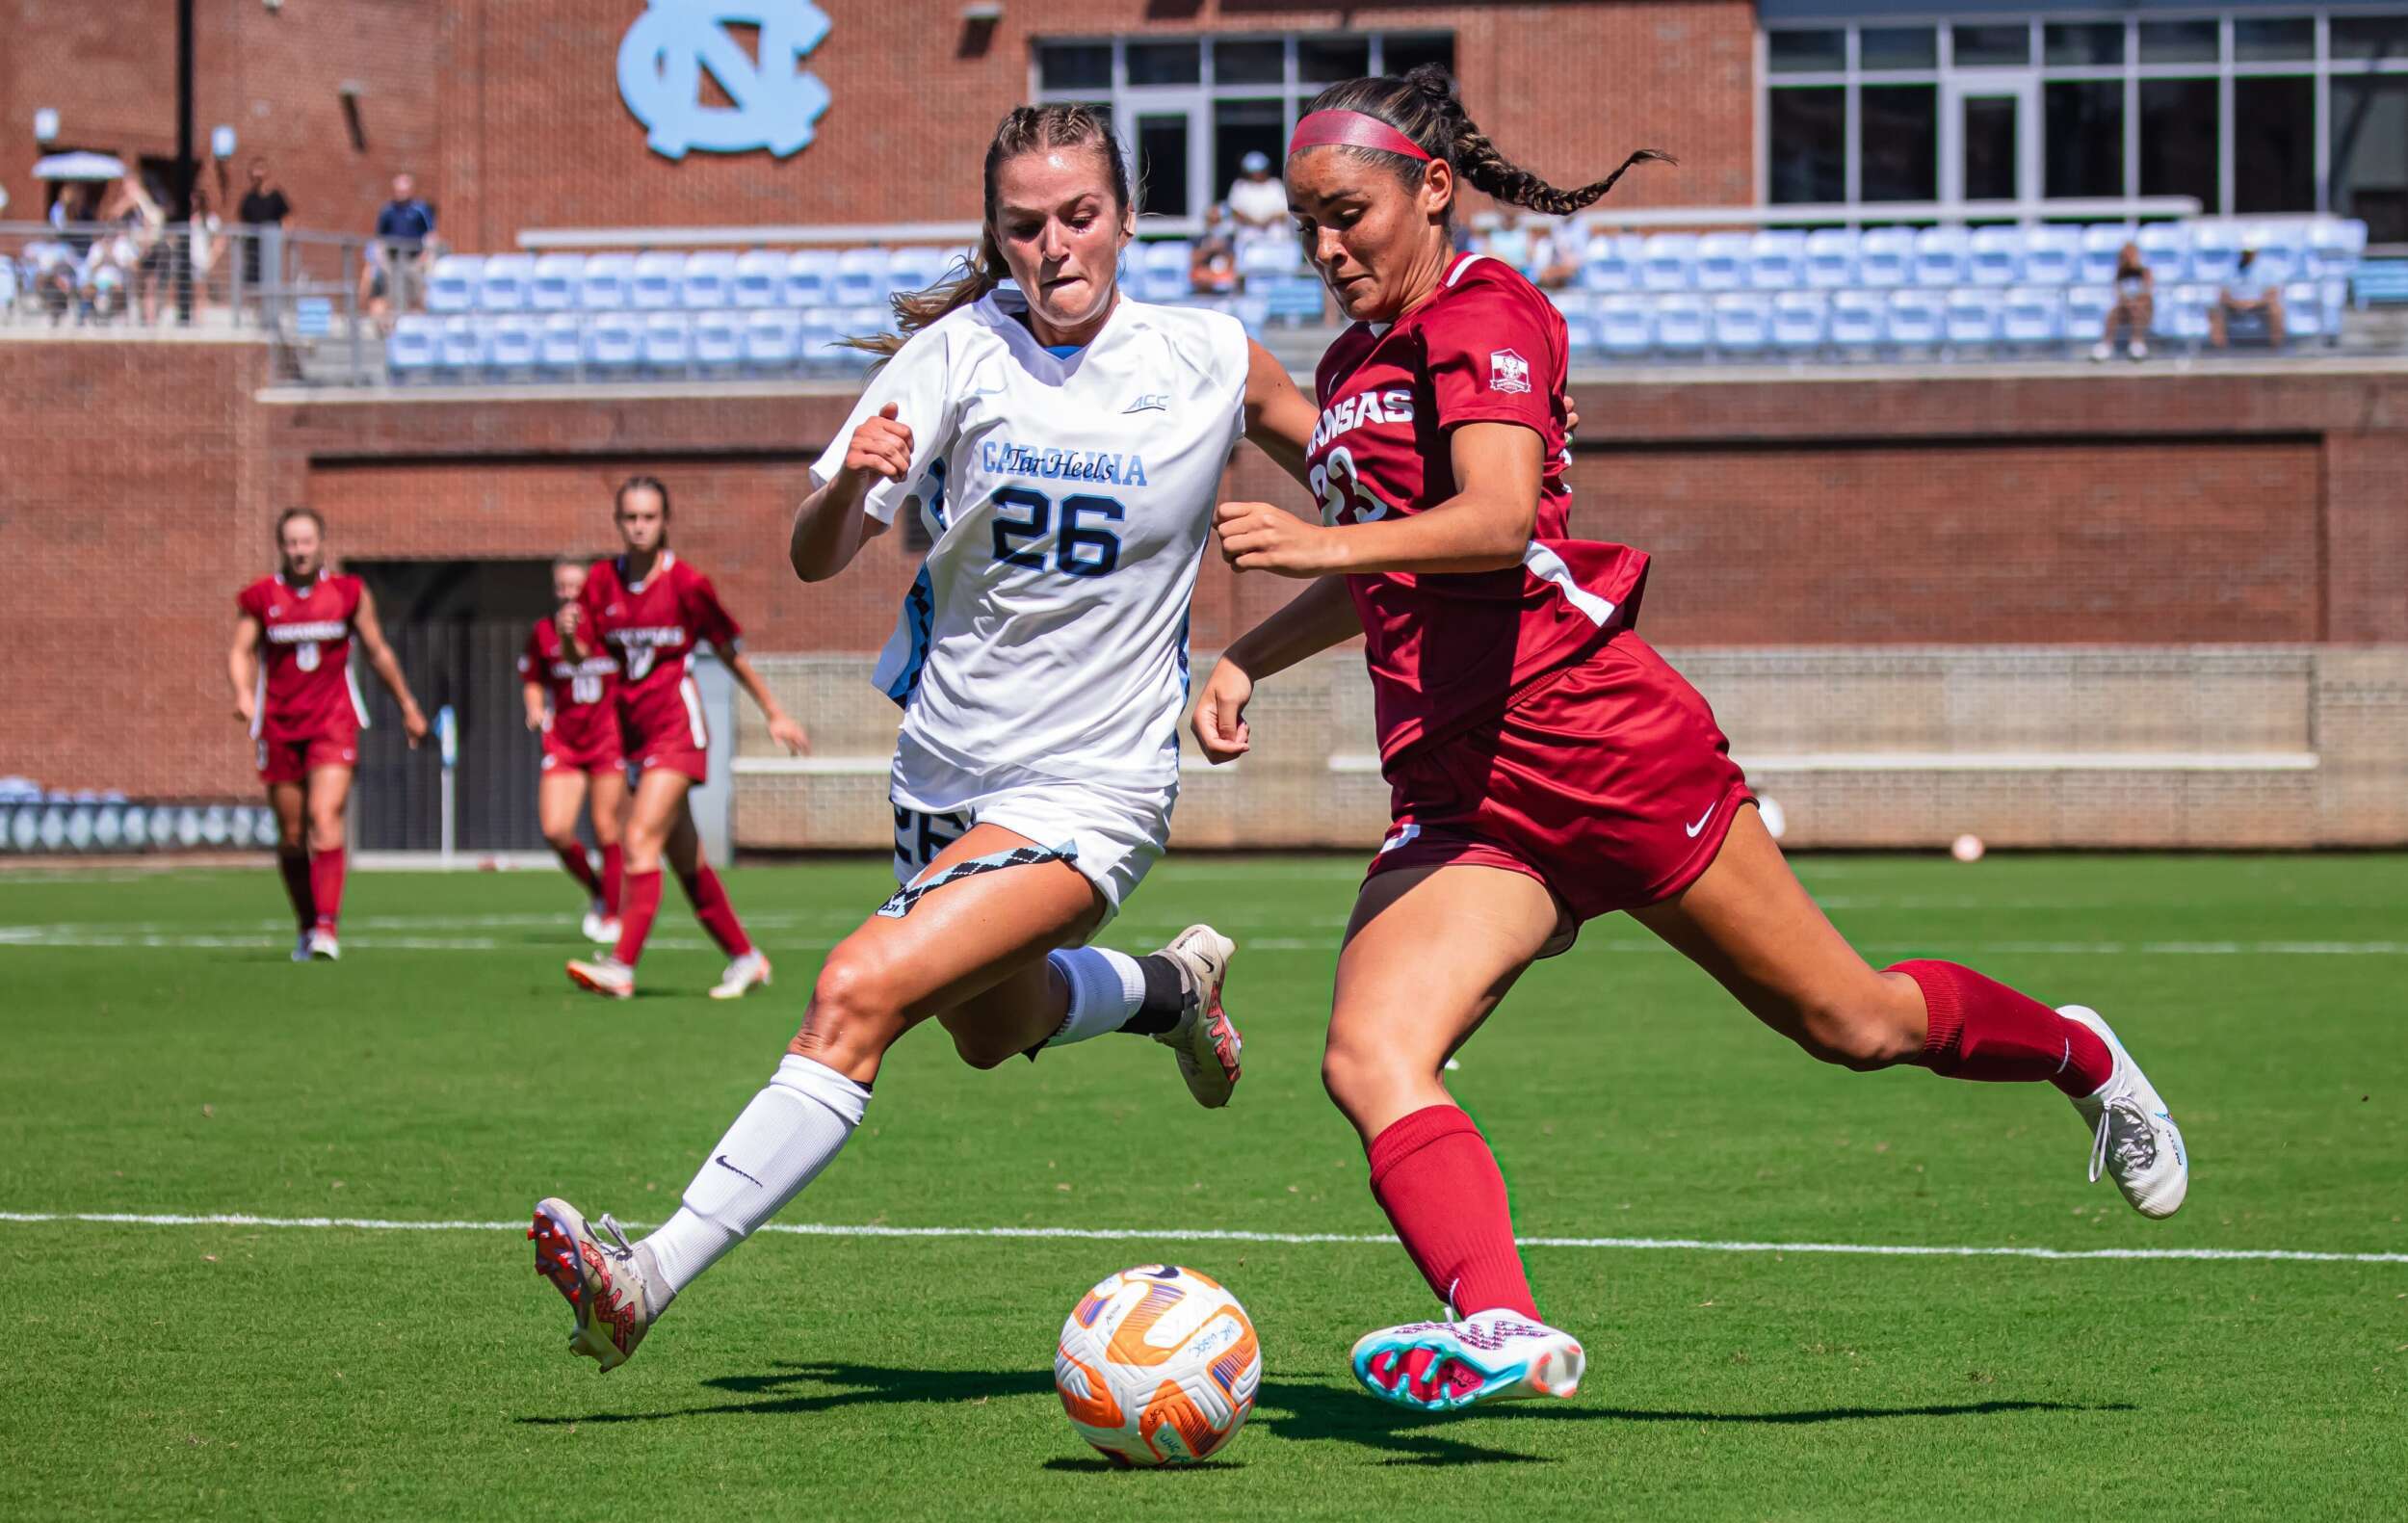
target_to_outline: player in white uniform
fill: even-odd
[[[674,1295],[791,1200],[831,1161],[861,1119],[884,1051],[915,1023],[936,1016],[975,1067],[1119,1030],[1168,1044],[1199,1103],[1226,1105],[1240,1073],[1240,1040],[1219,1001],[1232,942],[1200,925],[1145,958],[1086,945],[1162,853],[1177,787],[1177,729],[1186,699],[1190,599],[1229,451],[1243,433],[1299,480],[1318,410],[1226,314],[1138,304],[1117,292],[1114,267],[1135,227],[1124,157],[1106,120],[1085,106],[1020,107],[1006,118],[985,158],[985,233],[978,260],[960,279],[895,302],[905,336],[868,342],[889,358],[813,473],[815,489],[797,512],[789,556],[804,582],[833,577],[902,512],[919,512],[934,539],[876,677],[905,709],[892,780],[899,891],[825,958],[802,1024],[777,1072],[711,1152],[671,1221],[638,1244],[555,1196],[536,1207],[537,1266],[576,1310],[571,1349],[610,1369],[626,1360]]]

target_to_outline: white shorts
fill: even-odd
[[[907,883],[940,853],[976,824],[992,825],[1017,833],[1039,846],[1071,853],[1071,863],[1093,884],[1106,904],[1097,931],[1110,922],[1165,849],[1170,817],[1177,794],[1176,781],[1159,789],[1132,789],[1088,781],[1021,781],[940,810],[919,808],[899,792],[892,797],[895,824],[895,871],[899,885]]]

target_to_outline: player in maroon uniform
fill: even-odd
[[[771,737],[797,754],[808,749],[807,734],[783,710],[742,653],[740,628],[721,604],[709,579],[667,548],[670,503],[666,486],[647,476],[624,482],[615,497],[615,519],[626,548],[620,556],[594,564],[580,595],[580,617],[568,634],[578,659],[601,650],[613,655],[618,668],[617,705],[628,765],[638,775],[624,831],[618,934],[613,956],[566,964],[571,982],[598,993],[624,999],[633,993],[634,971],[658,908],[664,854],[675,871],[698,919],[731,959],[712,997],[734,998],[770,982],[771,964],[751,944],[701,851],[687,794],[707,778],[708,730],[690,663],[698,645],[711,644],[763,713]]]
[[[1565,324],[1542,294],[1503,263],[1455,250],[1450,220],[1458,184],[1556,216],[1587,206],[1620,174],[1568,194],[1509,164],[1465,116],[1445,70],[1425,66],[1404,77],[1352,80],[1322,92],[1292,139],[1285,183],[1307,250],[1354,326],[1334,342],[1318,372],[1322,417],[1308,455],[1322,523],[1257,503],[1223,503],[1217,523],[1223,554],[1239,568],[1321,580],[1229,648],[1200,694],[1192,723],[1211,760],[1226,762],[1248,748],[1243,712],[1258,680],[1359,633],[1364,637],[1395,822],[1360,891],[1338,965],[1323,1081],[1367,1145],[1373,1190],[1447,1316],[1370,1333],[1354,1349],[1356,1377],[1374,1393],[1404,1405],[1444,1410],[1496,1398],[1570,1394],[1585,1365],[1578,1342],[1540,1322],[1514,1241],[1505,1189],[1487,1142],[1446,1093],[1441,1070],[1534,958],[1567,950],[1583,920],[1622,909],[1712,974],[1756,1017],[1821,1059],[1861,1070],[1913,1063],[1959,1079],[2051,1082],[2070,1096],[2093,1137],[2092,1178],[2105,1169],[2144,1215],[2170,1215],[2187,1188],[2181,1138],[2155,1090],[2094,1011],[2049,1007],[1954,963],[1918,959],[1876,972],[1833,929],[1784,862],[1705,701],[1633,631],[1648,558],[1628,547],[1572,538],[1568,522]]]
[[[279,825],[278,864],[300,926],[294,960],[338,958],[337,924],[346,870],[345,810],[356,759],[356,732],[367,723],[364,705],[348,663],[355,635],[373,670],[398,702],[409,745],[415,748],[429,727],[379,626],[372,597],[358,577],[329,573],[325,565],[323,520],[314,510],[294,507],[279,515],[276,532],[282,569],[243,589],[228,667],[238,713],[255,742],[255,763]]]
[[[618,933],[616,914],[621,877],[620,831],[628,797],[617,708],[617,663],[605,651],[591,651],[581,659],[570,650],[569,640],[584,616],[579,600],[589,573],[585,562],[564,556],[554,563],[555,614],[532,625],[527,645],[518,659],[528,727],[543,736],[537,810],[541,828],[568,874],[585,889],[590,902],[581,929],[589,941],[615,944]],[[598,875],[575,830],[579,814],[589,802],[601,863]]]

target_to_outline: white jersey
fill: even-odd
[[[863,510],[888,524],[906,507],[921,513],[933,540],[874,678],[905,710],[893,778],[897,803],[938,812],[1022,783],[1074,779],[1131,789],[1176,786],[1177,728],[1187,697],[1190,602],[1227,457],[1243,431],[1249,345],[1242,326],[1226,313],[1138,303],[1123,296],[1100,333],[1077,354],[1053,355],[1017,316],[1024,299],[1005,289],[953,312],[911,338],[877,376],[812,472],[821,485],[841,469],[852,431],[891,402],[913,435],[912,459],[903,482],[875,481]]]

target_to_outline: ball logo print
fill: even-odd
[[[1197,1462],[1222,1448],[1246,1421],[1261,1384],[1262,1365],[1258,1337],[1243,1306],[1220,1284],[1194,1271],[1168,1265],[1141,1265],[1105,1278],[1085,1295],[1062,1326],[1056,1356],[1057,1387],[1067,1416],[1081,1437],[1118,1465],[1151,1467]]]
[[[798,62],[816,49],[831,28],[827,16],[808,0],[653,0],[622,39],[616,65],[618,88],[628,110],[648,129],[647,146],[674,161],[694,149],[726,154],[764,150],[781,159],[807,145],[831,98],[826,87]],[[758,27],[758,64],[726,30],[731,23]],[[707,70],[733,106],[706,105],[701,98],[701,73]]]

